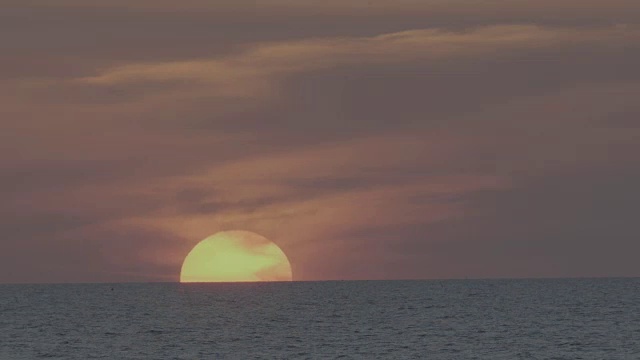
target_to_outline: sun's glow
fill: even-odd
[[[285,254],[276,244],[257,234],[246,231],[227,231],[217,233],[203,240],[194,247],[186,257],[183,263],[180,276],[180,282],[248,282],[271,281],[292,281],[292,275],[291,266]]]

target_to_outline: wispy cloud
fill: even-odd
[[[214,96],[230,97],[265,96],[277,93],[278,81],[289,75],[344,66],[357,66],[361,64],[401,64],[407,62],[443,60],[470,57],[477,59],[487,56],[509,56],[510,52],[528,49],[539,49],[569,46],[573,47],[587,44],[591,46],[622,46],[627,42],[640,40],[640,30],[633,26],[616,26],[596,28],[565,28],[524,25],[502,25],[483,27],[456,32],[434,29],[413,30],[368,37],[352,37],[319,39],[263,44],[252,46],[235,54],[220,58],[170,62],[129,64],[108,69],[93,76],[74,79],[73,83],[114,88],[150,84],[166,88],[179,87],[183,92],[185,87]]]

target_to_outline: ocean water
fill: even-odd
[[[46,285],[0,285],[0,359],[246,359],[603,359],[640,359],[640,279],[558,279],[553,280],[362,281],[231,284],[106,284]]]

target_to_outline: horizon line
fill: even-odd
[[[265,284],[274,283],[278,284],[283,283],[312,283],[335,282],[406,282],[410,281],[419,282],[467,281],[503,281],[526,280],[577,280],[610,279],[640,279],[640,275],[636,276],[591,276],[527,277],[467,277],[461,278],[457,277],[453,278],[409,278],[387,279],[334,279],[312,280],[274,281],[249,281],[227,282],[189,282],[185,283],[178,281],[135,281],[113,282],[17,282],[13,283],[9,282],[0,282],[0,286],[23,285],[113,285],[136,284],[176,284],[181,285],[226,284]]]

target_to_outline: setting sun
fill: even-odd
[[[285,254],[276,244],[257,234],[246,231],[225,231],[213,235],[203,240],[194,247],[186,257],[183,263],[180,276],[180,282],[249,282],[272,281],[292,281],[292,275],[291,266]]]

